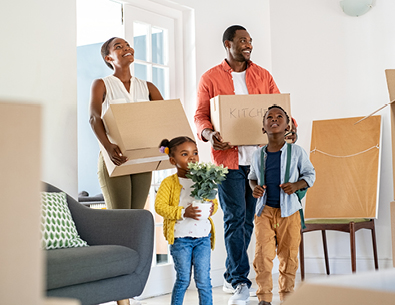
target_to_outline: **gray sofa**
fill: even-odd
[[[144,289],[150,270],[153,252],[154,234],[154,224],[152,214],[146,210],[109,210],[91,209],[82,205],[67,195],[68,205],[80,237],[88,243],[89,247],[46,250],[46,295],[53,297],[63,297],[79,299],[82,305],[89,305],[130,298],[140,295]],[[43,190],[49,192],[60,192],[61,190],[45,182]]]

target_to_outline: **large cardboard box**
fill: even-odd
[[[391,305],[395,304],[395,269],[387,269],[383,270],[363,273],[359,273],[348,275],[342,275],[330,276],[325,278],[313,279],[303,282],[290,297],[285,300],[284,305],[369,305],[373,304],[378,305]]]
[[[395,269],[395,202],[391,202],[390,204],[391,216],[391,224],[392,242],[392,252],[393,266]]]
[[[136,173],[165,169],[173,167],[168,160],[168,156],[159,152],[158,146],[161,140],[165,138],[170,140],[175,137],[180,136],[187,136],[194,139],[192,131],[180,101],[178,98],[173,100],[153,101],[133,103],[111,104],[103,116],[103,120],[109,140],[119,146],[123,154],[128,157],[128,161],[120,166],[116,166],[110,159],[105,149],[101,145],[101,149],[109,175],[112,177]]]
[[[219,132],[225,142],[230,142],[231,145],[255,145],[268,144],[267,135],[262,134],[262,123],[263,117],[267,109],[273,105],[279,105],[284,109],[291,119],[290,98],[290,94],[259,94],[254,95],[218,95],[210,100],[211,121],[215,130]]]
[[[393,176],[393,182],[394,200],[395,198],[395,69],[388,69],[384,72],[386,73],[387,83],[389,94],[390,101],[389,106],[390,104],[391,122],[391,126],[392,148],[392,154]]]

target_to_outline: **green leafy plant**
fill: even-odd
[[[218,184],[225,180],[228,172],[228,168],[221,166],[217,166],[211,163],[203,163],[189,163],[188,166],[189,172],[186,176],[191,179],[194,183],[192,186],[193,189],[191,193],[191,196],[198,200],[211,200],[215,199],[217,192]]]

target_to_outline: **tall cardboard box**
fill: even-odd
[[[229,142],[233,145],[253,145],[268,144],[267,134],[262,134],[263,121],[263,117],[268,108],[273,105],[281,106],[287,113],[291,119],[290,98],[290,94],[255,94],[253,95],[218,95],[210,100],[210,107],[211,121],[215,130],[219,132],[225,142]]]
[[[172,100],[152,101],[132,103],[111,104],[103,117],[103,121],[110,141],[118,145],[124,156],[128,158],[127,162],[117,167],[110,159],[105,149],[101,145],[101,149],[106,166],[110,176],[111,177],[170,168],[174,168],[168,160],[168,156],[159,152],[158,146],[161,140],[165,138],[170,140],[175,137],[182,136],[187,136],[194,139],[192,131],[180,101],[179,99]]]
[[[392,155],[393,177],[393,182],[394,200],[395,198],[395,69],[388,69],[384,72],[386,73],[387,83],[389,94],[390,101],[391,125],[392,151]],[[393,265],[395,268],[395,202],[391,202],[391,220],[392,242],[392,249]]]
[[[388,69],[386,70],[385,71],[387,80],[387,84],[388,88],[390,101],[389,106],[390,104],[391,122],[391,126],[392,148],[392,154],[393,176],[393,182],[394,200],[395,198],[395,69]]]
[[[395,201],[394,201],[390,203],[391,215],[391,226],[392,244],[392,252],[393,266],[395,269]]]

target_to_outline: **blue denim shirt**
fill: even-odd
[[[289,182],[296,182],[303,179],[307,182],[308,188],[312,186],[315,180],[315,170],[306,153],[299,145],[292,144],[292,153],[289,177]],[[301,208],[297,195],[295,193],[290,195],[286,194],[281,188],[280,193],[280,201],[281,217],[286,217],[290,216],[296,212]],[[266,162],[267,155],[265,147],[262,147],[253,153],[250,169],[248,177],[249,180],[257,180],[259,185],[261,185],[261,171],[263,168],[261,160],[261,153],[264,152],[264,162]],[[281,179],[281,183],[284,183],[287,155],[287,144],[285,143],[281,150],[281,165],[280,167],[281,171],[280,175]],[[256,215],[260,216],[266,203],[266,191],[263,196],[258,199],[256,206]]]

